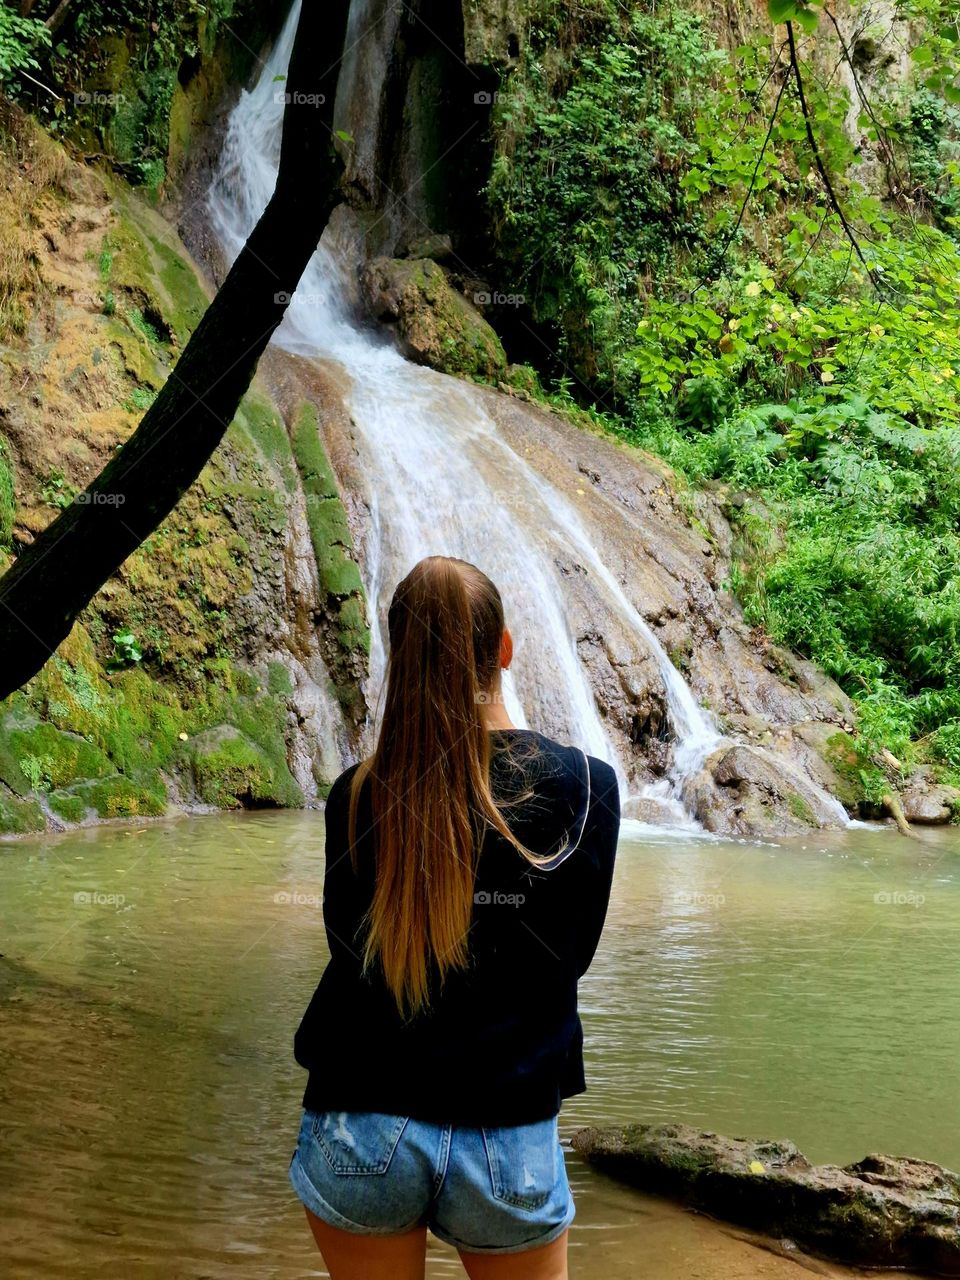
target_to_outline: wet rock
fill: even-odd
[[[623,801],[621,817],[655,826],[676,826],[678,821],[678,804],[665,798],[645,796],[636,796]]]
[[[431,259],[436,262],[445,262],[454,256],[452,241],[449,234],[438,234],[427,235],[411,243],[407,248],[403,256],[413,259]]]
[[[954,787],[936,783],[930,777],[927,771],[921,770],[911,778],[900,795],[905,818],[911,823],[931,825],[948,823],[960,808],[960,790]]]
[[[788,759],[742,743],[724,745],[708,757],[702,770],[687,782],[684,788],[684,800],[707,830],[745,836],[763,832],[769,835],[800,835],[812,829],[838,825],[838,810],[801,770],[792,768]]]
[[[960,1176],[934,1164],[904,1157],[873,1155],[846,1167],[812,1165],[791,1142],[729,1138],[681,1125],[632,1125],[580,1130],[573,1138],[573,1148],[594,1166],[641,1189],[673,1197],[697,1209],[775,1236],[786,1236],[805,1249],[826,1258],[857,1266],[898,1268],[960,1277]]]
[[[409,358],[444,372],[493,378],[506,369],[506,355],[494,330],[467,300],[452,287],[442,268],[430,258],[405,259],[375,258],[365,266],[361,275],[361,294],[371,318],[391,327],[400,348]]]

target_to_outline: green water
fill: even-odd
[[[0,1046],[0,1275],[18,1277],[296,1277],[324,1275],[285,1175],[298,1121],[303,1078],[291,1055],[292,1032],[326,958],[320,914],[323,819],[312,812],[187,819],[131,829],[103,828],[0,847]],[[564,1108],[563,1131],[607,1119],[678,1120],[726,1132],[793,1138],[813,1159],[847,1161],[877,1149],[960,1165],[960,984],[957,980],[960,833],[945,830],[911,843],[887,831],[860,830],[829,840],[778,847],[638,835],[635,828],[623,840],[609,925],[582,994],[591,1091]],[[570,1157],[579,1214],[572,1238],[572,1276],[609,1279],[665,1274],[709,1280],[799,1275],[796,1262],[769,1254],[735,1233],[604,1180]],[[431,1244],[431,1277],[458,1274],[451,1252]]]

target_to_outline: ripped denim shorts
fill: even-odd
[[[290,1181],[304,1206],[325,1223],[349,1232],[371,1235],[397,1234],[425,1223],[436,1236],[466,1253],[509,1254],[543,1246],[558,1238],[573,1221],[574,1207],[559,1141],[556,1117],[523,1126],[478,1128],[434,1124],[402,1116],[362,1112],[305,1112],[289,1171]]]

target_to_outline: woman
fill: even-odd
[[[618,782],[608,764],[511,724],[500,693],[501,670],[511,665],[512,645],[497,587],[473,565],[444,556],[423,559],[397,587],[388,615],[390,654],[382,726],[373,757],[341,774],[327,798],[324,917],[331,958],[294,1039],[296,1060],[309,1071],[304,1117],[289,1174],[333,1280],[423,1280],[427,1228],[456,1247],[471,1280],[564,1280],[568,1230],[574,1211],[556,1128],[561,1099],[585,1089],[576,983],[593,959],[608,904],[619,824]]]

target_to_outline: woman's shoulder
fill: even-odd
[[[328,791],[325,802],[325,808],[327,812],[349,803],[353,780],[362,762],[358,762],[351,765],[338,775]]]
[[[586,760],[591,788],[603,792],[618,788],[617,772],[606,760],[588,753],[578,746],[561,742],[534,730],[525,729],[497,730],[498,735],[505,741],[510,759],[522,763],[529,762],[535,772],[545,779],[582,778],[584,774],[584,760]]]

